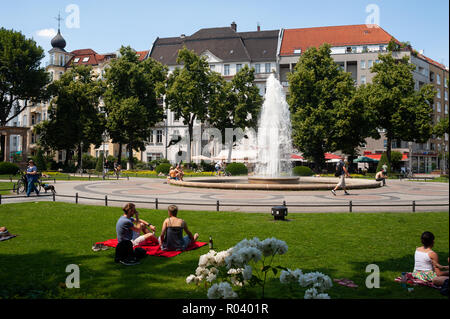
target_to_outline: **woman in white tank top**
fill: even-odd
[[[448,277],[448,266],[440,266],[438,259],[438,255],[431,249],[434,245],[434,241],[435,237],[431,232],[424,232],[421,237],[421,239],[423,246],[417,248],[415,252],[415,259],[414,270],[412,274],[415,278],[425,281],[432,281],[436,285],[440,286]],[[442,271],[442,269],[447,269],[447,271]]]

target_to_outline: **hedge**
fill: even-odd
[[[166,175],[168,175],[170,170],[170,168],[172,165],[168,163],[162,163],[158,165],[157,164],[156,169],[155,168],[157,174],[162,173]]]
[[[312,170],[308,167],[304,166],[297,166],[293,168],[293,175],[296,176],[311,176],[314,174]]]
[[[248,170],[245,164],[241,163],[231,163],[226,166],[225,170],[229,173],[234,176],[239,175],[246,175],[248,174]]]
[[[0,174],[5,174],[16,175],[20,170],[20,168],[16,164],[8,162],[0,162]]]

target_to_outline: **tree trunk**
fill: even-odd
[[[392,143],[392,138],[388,136],[387,139],[387,144],[386,155],[388,163],[388,170],[391,170],[391,159]]]
[[[118,159],[118,164],[122,166],[122,143],[119,143]]]
[[[129,156],[128,160],[130,169],[133,169],[133,149],[131,145],[128,145],[128,155],[129,153],[128,158]]]
[[[191,122],[189,124],[189,129],[188,127],[189,133],[189,144],[187,150],[187,162],[190,163],[191,163],[192,153],[192,149],[193,133],[194,117]]]
[[[78,155],[76,156],[78,156],[77,165],[77,169],[82,169],[81,165],[82,161],[82,149],[81,142],[78,146],[78,150],[77,151]]]

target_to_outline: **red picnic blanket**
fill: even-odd
[[[436,289],[440,289],[441,288],[435,285],[430,281],[424,281],[420,279],[413,277],[411,272],[407,272],[409,273],[406,273],[406,283],[415,286],[419,285],[424,286],[431,287]],[[396,282],[401,282],[401,276],[396,278],[395,279]]]
[[[182,253],[184,251],[165,251],[161,250],[159,243],[156,239],[151,238],[146,241],[133,248],[140,247],[147,251],[147,255],[166,257],[173,257]],[[110,239],[103,242],[102,241],[95,244],[102,244],[109,247],[116,247],[118,243],[117,239]],[[196,249],[203,246],[207,244],[206,242],[199,242],[197,241],[190,244],[185,251]]]

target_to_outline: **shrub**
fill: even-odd
[[[169,174],[170,169],[171,165],[172,164],[167,163],[164,163],[157,165],[156,169],[156,173],[158,174],[162,173],[166,175]]]
[[[103,170],[103,162],[104,156],[103,158],[103,153],[100,153],[99,157],[98,157],[95,169],[98,172],[102,172]]]
[[[229,173],[234,176],[237,175],[246,175],[248,174],[248,170],[244,163],[231,163],[226,166],[225,170]]]
[[[296,176],[311,176],[313,175],[313,171],[308,167],[304,166],[295,166],[293,170],[293,175]]]
[[[6,162],[0,162],[0,174],[5,174],[16,175],[20,170],[20,169],[17,164]]]

